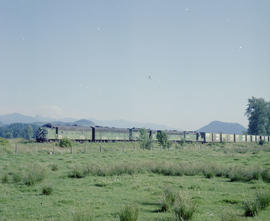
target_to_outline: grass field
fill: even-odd
[[[198,221],[215,220],[270,220],[270,206],[262,209],[253,217],[246,217],[243,202],[247,200],[254,200],[258,193],[269,197],[270,187],[270,144],[261,146],[254,144],[187,144],[183,146],[174,146],[169,150],[163,150],[155,144],[153,150],[141,150],[138,143],[97,143],[75,144],[72,150],[56,146],[52,143],[29,143],[18,140],[11,140],[9,145],[0,147],[0,220],[95,220],[99,221],[114,220],[119,220],[119,213],[127,204],[138,209],[138,221],[173,220],[174,215],[173,210],[164,212],[161,209],[164,190],[168,189],[185,195],[197,206],[192,219]]]

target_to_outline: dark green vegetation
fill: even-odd
[[[35,137],[35,133],[36,133],[39,127],[38,125],[34,124],[15,123],[11,124],[0,127],[0,137],[9,138],[24,138],[29,140]]]
[[[64,138],[59,141],[59,146],[62,147],[72,147],[72,140],[71,140],[67,138]]]
[[[166,132],[162,131],[158,131],[157,134],[157,140],[160,146],[164,147],[162,148],[168,148],[169,150],[170,146],[171,148],[172,142],[168,140],[168,136]]]
[[[189,144],[177,145],[173,143],[170,149],[163,149],[156,143],[152,143],[151,150],[141,149],[140,143],[74,143],[71,154],[70,148],[64,148],[57,146],[53,143],[29,143],[19,140],[9,140],[9,144],[0,146],[0,219],[5,220],[95,220],[99,221],[114,220],[129,220],[148,221],[205,220],[213,221],[220,220],[269,220],[270,214],[269,200],[270,184],[270,144],[258,145],[253,143],[237,144]]]
[[[265,101],[263,98],[257,98],[253,97],[249,99],[248,98],[248,103],[246,111],[246,116],[248,117],[249,123],[248,133],[251,134],[270,135],[270,102]]]

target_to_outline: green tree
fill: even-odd
[[[31,125],[28,125],[27,130],[27,139],[30,140],[33,138],[33,129]]]
[[[152,144],[153,144],[152,138],[149,133],[146,129],[140,129],[139,134],[140,132],[139,137],[140,146],[142,149],[146,149],[150,150],[152,148]]]
[[[168,136],[166,132],[162,131],[158,131],[157,134],[157,138],[159,145],[161,145],[164,149],[167,148],[169,149],[170,148],[172,143],[168,140]]]
[[[270,106],[269,102],[267,102],[262,98],[257,98],[253,97],[249,99],[248,100],[248,104],[246,109],[246,113],[245,113],[248,118],[249,122],[248,129],[248,133],[251,134],[266,135],[270,135]]]

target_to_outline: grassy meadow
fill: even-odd
[[[9,140],[9,144],[0,146],[0,220],[78,220],[115,221],[119,220],[124,207],[136,208],[139,221],[149,221],[182,220],[174,217],[181,206],[186,205],[185,209],[191,205],[195,206],[192,217],[183,220],[209,221],[258,220],[270,220],[270,165],[270,145],[266,143],[262,146],[255,144],[195,144],[173,145],[171,149],[163,150],[156,143],[152,150],[141,150],[138,143],[94,143],[74,144],[73,148],[62,148],[52,143],[33,143],[20,140]],[[171,206],[165,191],[169,191],[178,196],[185,196],[185,200]],[[255,213],[249,213],[250,209]]]

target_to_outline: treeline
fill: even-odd
[[[249,99],[248,100],[248,104],[246,110],[246,115],[248,118],[249,122],[248,129],[248,133],[251,134],[266,135],[270,135],[270,101],[268,102],[266,101],[262,98],[257,98],[253,97]]]
[[[35,135],[39,127],[38,125],[33,124],[17,123],[13,123],[13,124],[1,126],[0,129],[0,137],[7,138],[24,138],[29,140],[35,137]]]

